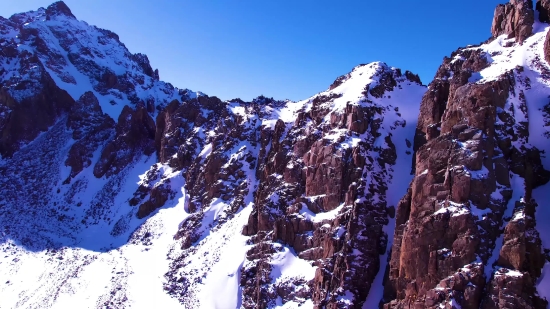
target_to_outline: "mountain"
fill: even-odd
[[[496,8],[491,38],[482,44],[460,48],[445,59],[427,88],[415,74],[378,62],[360,65],[334,81],[327,90],[300,102],[282,101],[261,96],[248,103],[238,99],[227,101],[162,82],[144,54],[131,54],[115,33],[80,22],[62,1],[45,8],[0,19],[0,276],[0,308],[157,308],[547,308],[550,297],[550,157],[550,47],[549,22],[550,1],[513,0]]]
[[[493,37],[480,45],[460,49],[444,60],[422,101],[415,142],[416,157],[415,176],[408,193],[398,207],[392,252],[384,299],[390,302],[387,308],[435,308],[442,303],[449,308],[546,308],[547,304],[540,296],[550,299],[550,266],[547,261],[550,232],[546,227],[548,215],[548,187],[550,161],[546,154],[550,149],[548,126],[549,84],[550,37],[547,33],[548,25],[535,21],[535,14],[530,1],[513,1],[497,7],[492,29]],[[548,21],[549,3],[538,2],[540,20]]]

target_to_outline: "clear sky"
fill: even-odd
[[[464,0],[460,1],[430,0],[422,1],[400,0],[391,1],[353,0],[166,0],[64,0],[77,18],[117,33],[132,53],[141,52],[148,55],[153,67],[159,69],[161,79],[178,87],[201,91],[224,99],[241,98],[246,101],[261,94],[280,99],[302,100],[326,89],[339,76],[345,74],[358,64],[379,61],[419,74],[425,84],[430,82],[443,58],[459,47],[479,43],[489,38],[494,8],[507,0]],[[0,0],[0,15],[6,17],[16,13],[48,6],[54,0]]]

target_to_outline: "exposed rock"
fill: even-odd
[[[37,57],[24,51],[17,56],[17,61],[21,63],[20,73],[4,83],[0,89],[0,105],[4,112],[1,123],[0,142],[0,155],[9,157],[25,143],[32,141],[39,133],[47,130],[64,114],[68,111],[75,102],[66,91],[60,89],[55,83],[39,61]],[[19,80],[22,76],[27,76],[28,80]]]
[[[165,205],[166,201],[174,198],[175,194],[170,185],[169,179],[167,180],[155,185],[151,190],[149,194],[149,199],[145,202],[140,205],[137,214],[137,218],[143,218],[149,215],[154,211],[159,208]]]
[[[147,155],[151,155],[154,151],[155,123],[144,107],[140,106],[135,110],[126,105],[120,114],[116,128],[116,134],[113,140],[108,143],[103,150],[100,158],[94,167],[94,175],[99,178],[118,173],[136,159],[136,157],[142,154]]]
[[[394,239],[384,297],[385,308],[438,308],[456,303],[463,308],[515,308],[537,308],[541,302],[535,294],[533,278],[538,278],[542,265],[539,235],[532,227],[528,233],[522,221],[512,221],[506,225],[504,215],[508,201],[511,197],[510,172],[520,175],[525,181],[525,196],[529,200],[532,187],[547,182],[547,172],[539,163],[536,147],[529,150],[520,146],[512,146],[511,140],[526,143],[528,122],[527,107],[524,90],[531,86],[521,67],[510,71],[491,81],[479,83],[475,73],[488,66],[489,56],[480,49],[460,49],[444,60],[422,101],[415,142],[416,157],[415,166],[416,174],[408,194],[398,206]],[[503,33],[510,34],[522,42],[532,31],[531,9],[528,3],[513,1],[497,8],[493,32],[495,36]],[[490,258],[501,225],[506,226],[503,246],[496,265],[510,269],[515,277],[510,279],[512,286],[504,286],[501,271],[493,271],[494,279],[485,286],[484,266]],[[527,254],[527,244],[535,255]],[[524,239],[525,235],[532,235],[530,242]],[[484,216],[475,215],[480,211],[486,212]],[[468,281],[474,269],[473,281]],[[515,299],[506,305],[507,299]],[[513,108],[510,102],[517,102]]]
[[[407,70],[405,73],[406,78],[410,81],[418,84],[422,84],[422,82],[419,76],[419,75],[413,73]]]
[[[335,145],[324,145],[322,140],[313,144],[310,151],[304,156],[303,160],[306,167],[306,183],[305,192],[306,196],[322,196],[317,204],[322,212],[333,210],[339,205],[342,199],[342,179],[345,166],[344,167],[345,160],[342,153],[336,149]]]
[[[98,101],[93,92],[86,92],[77,100],[72,108],[67,121],[67,126],[73,130],[73,138],[75,142],[71,147],[67,158],[65,164],[71,167],[71,172],[68,178],[73,178],[85,168],[92,165],[92,161],[93,153],[108,140],[112,138],[114,134],[115,121],[103,113]]]
[[[334,89],[341,85],[343,82],[349,78],[349,75],[344,75],[340,76],[330,85],[329,90],[333,90]]]
[[[149,76],[155,78],[153,79],[158,80],[158,70],[153,70],[150,63],[148,57],[144,54],[138,53],[132,55],[132,59],[140,66],[143,71],[143,73]]]
[[[550,63],[550,35],[548,34],[547,33],[546,38],[544,44],[544,57],[547,62]]]
[[[493,278],[487,288],[485,301],[481,305],[482,309],[518,308],[535,309],[543,309],[547,307],[543,300],[533,299],[534,290],[533,286],[534,286],[533,278],[527,273],[501,268],[494,273]]]
[[[311,261],[318,266],[313,280],[311,294],[316,308],[338,308],[342,306],[360,308],[367,296],[372,282],[379,268],[379,256],[385,252],[387,240],[383,227],[388,221],[390,205],[386,205],[385,193],[388,185],[383,180],[387,174],[385,167],[395,164],[396,150],[391,136],[383,136],[380,118],[399,110],[389,111],[372,102],[390,96],[392,90],[401,88],[407,83],[417,83],[418,79],[410,74],[405,75],[382,64],[370,64],[356,69],[378,68],[375,75],[379,83],[364,87],[365,104],[348,104],[340,111],[330,113],[330,105],[341,96],[331,92],[320,94],[312,99],[312,110],[306,113],[300,112],[285,137],[285,127],[283,121],[278,121],[273,130],[262,130],[260,134],[261,149],[259,158],[260,184],[255,196],[255,207],[243,231],[244,235],[252,235],[258,247],[264,240],[277,241],[292,246],[300,258]],[[335,217],[320,223],[302,219],[299,213],[306,210],[319,214],[334,210],[341,207]],[[361,142],[351,147],[342,146],[347,137],[363,135]],[[349,291],[354,299],[351,305],[341,298],[343,291]],[[376,148],[372,142],[378,138],[385,140],[383,148]],[[344,83],[350,75],[338,79],[330,88],[337,89],[340,82]],[[335,132],[344,132],[336,139],[329,136]],[[264,284],[263,291],[271,291],[270,284]],[[368,177],[373,180],[367,184],[362,177]],[[278,202],[274,202],[273,195],[277,195]],[[397,121],[396,126],[404,125]]]
[[[70,9],[63,1],[58,1],[54,3],[47,7],[46,12],[46,18],[49,19],[55,16],[59,15],[63,15],[69,17],[75,18]]]
[[[537,296],[534,286],[534,278],[541,276],[541,270],[546,261],[542,253],[542,247],[539,235],[535,228],[535,211],[537,204],[533,202],[526,203],[516,202],[513,216],[504,231],[504,239],[497,263],[500,268],[494,274],[488,286],[482,308],[546,308],[548,303]]]
[[[495,10],[492,28],[491,31],[494,38],[503,34],[507,34],[509,38],[515,38],[518,43],[522,43],[528,37],[532,35],[534,19],[534,15],[533,4],[531,0],[512,0],[507,4],[499,4]]]
[[[384,305],[384,308],[427,308],[431,309],[442,308],[466,308],[470,309],[479,308],[479,305],[485,283],[482,265],[479,264],[463,268],[453,275],[447,277],[439,282],[436,288],[427,291],[425,297],[420,297],[416,293],[416,284],[411,284],[407,286],[405,303],[399,303],[394,301],[388,304]]]
[[[247,259],[250,261],[255,261],[241,273],[240,281],[240,285],[243,286],[243,302],[242,306],[247,309],[263,308],[267,308],[269,303],[272,303],[276,297],[276,294],[263,288],[267,284],[268,284],[272,281],[270,276],[272,267],[267,260],[268,256],[276,252],[276,249],[271,244],[265,243],[250,249],[247,253]]]
[[[547,259],[535,217],[537,188],[550,180],[545,153],[535,139],[550,136],[548,131],[536,136],[533,131],[533,92],[550,93],[541,82],[550,76],[547,65],[540,57],[550,58],[550,38],[546,38],[545,55],[540,54],[541,31],[535,34],[538,41],[529,46],[493,39],[494,44],[461,48],[444,59],[426,93],[418,76],[379,62],[357,66],[351,73],[338,77],[328,90],[301,102],[280,101],[261,96],[247,103],[239,99],[227,101],[164,84],[144,54],[131,54],[112,32],[79,23],[64,3],[58,2],[43,10],[0,19],[0,53],[5,64],[0,71],[0,187],[0,240],[13,239],[13,248],[22,244],[38,254],[52,255],[50,248],[67,249],[45,235],[58,233],[76,248],[86,242],[71,236],[82,227],[113,236],[116,241],[147,251],[165,229],[163,214],[142,221],[164,206],[184,208],[185,216],[166,254],[169,266],[163,283],[165,291],[188,308],[204,308],[203,294],[228,254],[242,257],[226,275],[238,289],[236,305],[245,308],[297,307],[307,303],[315,308],[363,308],[367,299],[387,308],[546,308],[547,302],[538,297],[535,286]],[[515,0],[496,9],[492,36],[507,35],[522,44],[533,32],[534,13],[529,1]],[[67,280],[106,251],[110,251],[109,262],[124,255],[127,249],[104,243],[77,253],[94,258],[80,263],[76,254],[67,266]],[[537,52],[515,68],[508,65],[485,71],[520,48]],[[124,307],[128,293],[118,290],[106,293],[104,307]],[[72,88],[83,81],[92,87],[75,102],[57,85]],[[375,288],[375,279],[384,276],[384,299],[368,299]],[[541,100],[540,108],[545,128],[550,126],[550,104]],[[541,20],[549,20],[547,0],[537,2]],[[411,160],[414,176],[404,197],[403,178],[409,176]],[[417,123],[411,122],[412,105],[421,102]],[[291,260],[301,266],[288,273],[282,263]],[[87,178],[91,169],[100,180]],[[515,63],[517,54],[504,60]],[[10,256],[8,263],[20,263]],[[65,279],[54,287],[67,285]],[[387,269],[380,268],[387,258]]]
[[[198,100],[194,99],[185,102],[185,104],[181,104],[177,101],[173,101],[163,110],[158,115],[156,121],[156,127],[155,146],[160,162],[165,162],[176,168],[180,169],[185,168],[191,165],[196,153],[198,147],[204,144],[204,140],[199,140],[193,131],[194,126],[200,126],[208,120],[214,120],[213,114],[207,119],[201,110],[201,105]],[[202,100],[217,100],[217,98],[208,98]],[[217,114],[222,110],[213,110]],[[186,146],[181,146],[184,142]]]
[[[540,22],[542,22],[546,23],[550,22],[550,1],[548,0],[537,0],[536,3],[536,9],[539,13],[539,18]]]
[[[466,84],[473,73],[481,71],[488,66],[487,54],[480,50],[464,50],[460,49],[453,53],[450,58],[445,57],[443,63],[438,70],[434,79],[429,85],[429,89],[424,95],[421,102],[414,145],[415,151],[428,140],[438,137],[441,133],[441,121],[448,102],[455,94],[459,88]]]

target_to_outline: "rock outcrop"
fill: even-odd
[[[267,143],[271,138],[271,147],[264,164],[260,163],[260,186],[255,199],[255,208],[242,232],[246,235],[254,235],[254,242],[261,247],[276,240],[292,246],[300,258],[311,261],[318,267],[309,291],[316,307],[336,308],[350,303],[341,297],[347,293],[353,298],[351,304],[359,308],[365,299],[379,267],[379,255],[385,251],[387,237],[382,228],[388,221],[388,208],[386,197],[388,173],[383,167],[394,165],[397,154],[390,135],[383,136],[383,119],[390,116],[387,107],[375,104],[371,100],[390,96],[392,90],[405,84],[417,83],[416,79],[411,79],[399,71],[372,64],[365,67],[376,69],[375,77],[380,83],[366,85],[364,91],[366,105],[348,105],[340,112],[332,112],[326,108],[341,97],[335,92],[314,97],[311,110],[300,114],[286,135],[284,123],[279,120],[268,136]],[[305,219],[300,215],[305,208],[317,214],[332,211],[338,208],[338,215],[333,219],[316,222]],[[246,295],[245,306],[251,309],[266,300]],[[262,284],[255,289],[253,295],[269,295],[270,284]],[[356,145],[346,146],[346,136],[361,136],[362,140]],[[344,133],[335,139],[327,138],[326,132],[333,132],[337,130]],[[385,141],[385,148],[373,147],[377,138]],[[405,125],[397,120],[395,126]],[[311,137],[309,132],[320,132]],[[358,74],[360,67],[350,75]],[[328,124],[321,119],[331,119]],[[275,294],[273,298],[286,296]],[[338,89],[334,83],[331,89]],[[264,140],[262,144],[269,146]]]
[[[550,1],[546,0],[537,0],[536,3],[536,9],[539,13],[539,21],[542,22],[546,23],[550,22]]]
[[[385,308],[545,308],[547,303],[538,296],[534,285],[546,260],[541,256],[541,241],[534,227],[535,202],[531,200],[531,190],[549,181],[549,174],[540,163],[541,151],[529,144],[529,125],[527,93],[531,88],[531,80],[523,67],[512,68],[507,72],[498,76],[484,77],[487,68],[495,63],[496,52],[491,53],[482,45],[460,49],[444,60],[422,101],[415,141],[415,176],[408,195],[398,207],[395,231],[384,296]],[[523,44],[532,34],[533,12],[529,1],[512,1],[496,8],[492,31],[494,37],[506,34]],[[514,209],[514,218],[506,216]],[[527,202],[520,202],[518,197],[522,197]],[[504,237],[499,248],[499,237]],[[538,66],[536,59],[531,65]]]
[[[15,46],[16,42],[7,42],[0,48],[5,56],[4,61],[16,63],[20,66],[15,66],[10,70],[2,69],[2,75],[10,78],[2,80],[0,87],[0,156],[9,157],[23,145],[33,140],[41,132],[48,130],[61,116],[69,111],[75,102],[67,92],[59,88],[36,56],[25,51],[19,52]],[[11,26],[12,23],[6,20],[0,22],[5,22]]]
[[[92,165],[93,153],[108,140],[114,137],[114,131],[115,123],[113,119],[103,113],[96,96],[91,92],[86,92],[76,101],[67,119],[67,127],[73,130],[73,138],[75,142],[71,147],[67,158],[65,164],[72,168],[69,177],[66,181],[68,182],[77,175],[84,169]]]
[[[545,262],[539,234],[535,228],[535,210],[537,206],[534,202],[524,203],[516,202],[514,206],[514,214],[504,231],[503,244],[498,256],[497,263],[501,268],[496,270],[486,290],[484,299],[481,308],[546,308],[548,302],[538,298],[534,287],[536,278],[540,277],[542,268]]]
[[[534,16],[533,3],[531,0],[511,0],[510,3],[497,5],[494,15],[493,24],[491,30],[493,37],[496,37],[503,34],[507,34],[511,38],[515,38],[517,42],[522,43],[527,37],[531,36],[533,29],[533,24],[535,20]]]
[[[99,178],[105,175],[109,176],[118,173],[125,168],[138,156],[142,154],[151,155],[154,153],[155,124],[152,118],[143,106],[139,106],[136,110],[132,110],[129,106],[125,106],[119,116],[116,128],[116,134],[113,140],[108,143],[103,150],[100,158],[94,167],[94,175]]]
[[[548,63],[550,60],[550,36],[548,35],[547,34],[544,44],[544,58]]]
[[[284,102],[261,97],[249,103],[225,102],[206,97],[188,101],[184,108],[173,103],[157,118],[157,147],[161,159],[178,169],[182,168],[187,181],[186,188],[190,196],[187,208],[192,214],[182,225],[176,237],[182,244],[183,254],[177,257],[168,276],[172,281],[193,276],[193,268],[177,266],[187,264],[207,227],[212,204],[222,202],[227,206],[209,226],[222,226],[250,202],[253,206],[247,222],[241,233],[250,237],[252,248],[248,250],[240,278],[243,289],[243,308],[269,307],[279,299],[300,304],[310,298],[317,307],[335,308],[346,304],[360,307],[367,297],[370,285],[378,273],[381,254],[385,253],[388,236],[383,230],[395,205],[388,205],[386,197],[397,159],[396,142],[403,148],[413,146],[404,139],[392,138],[392,132],[402,132],[408,123],[398,109],[412,103],[405,93],[417,97],[424,92],[417,76],[409,72],[404,73],[381,62],[357,67],[327,91],[301,103]],[[299,259],[309,262],[317,268],[310,278],[295,275],[272,282],[277,271],[271,260],[286,248],[292,248]],[[346,102],[339,87],[349,79],[365,78],[366,84],[363,89],[357,89],[360,101]],[[180,284],[167,284],[166,289],[175,294],[194,289],[194,284],[184,279]],[[288,109],[296,109],[291,119],[278,119],[272,117]],[[196,303],[191,294],[180,297],[187,306]],[[196,138],[201,132],[219,132],[204,139]],[[227,112],[236,106],[244,109],[237,114]],[[403,160],[410,164],[406,151],[402,150]],[[180,144],[189,145],[185,148],[173,147]]]

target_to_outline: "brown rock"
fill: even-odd
[[[174,198],[175,192],[171,188],[169,181],[164,182],[160,185],[155,186],[150,192],[150,196],[148,200],[140,205],[137,213],[137,217],[141,219],[147,216],[157,209],[161,207],[165,204],[167,200]]]
[[[103,113],[98,101],[93,92],[85,92],[75,103],[71,109],[67,122],[67,126],[73,130],[73,138],[75,142],[71,147],[67,158],[64,165],[71,167],[71,172],[69,178],[73,178],[85,168],[92,165],[91,160],[95,151],[104,143],[104,141],[110,139],[114,132],[115,122],[110,117]]]
[[[550,35],[548,34],[547,34],[545,39],[544,46],[544,57],[547,62],[550,63]]]
[[[528,37],[532,35],[534,19],[533,3],[529,0],[511,0],[510,3],[504,5],[502,4],[498,5],[495,10],[492,28],[491,31],[494,38],[503,34],[507,34],[510,38],[515,37],[518,43],[522,43]]]
[[[451,196],[453,201],[459,203],[463,203],[468,201],[470,194],[470,188],[471,176],[462,168],[456,168],[451,171],[452,183],[450,184],[451,188]]]
[[[304,157],[304,163],[307,167],[306,172],[306,179],[305,192],[306,196],[321,196],[321,206],[324,211],[328,211],[337,207],[340,203],[343,197],[342,190],[342,179],[345,167],[343,158],[344,154],[340,151],[335,149],[335,145],[325,145],[324,141],[320,140],[313,144],[310,152],[306,153]]]
[[[546,23],[550,22],[550,1],[548,0],[537,0],[536,3],[536,9],[539,13],[539,20],[542,22]]]
[[[40,62],[35,56],[27,55],[23,51],[19,56],[21,63],[21,74],[32,69],[37,75],[35,81],[25,81],[18,83],[12,87],[7,86],[11,83],[7,80],[4,85],[0,90],[0,105],[9,112],[9,117],[3,118],[0,135],[0,155],[7,157],[11,157],[19,148],[22,144],[32,141],[40,132],[47,131],[63,113],[67,112],[74,103],[74,101],[68,93],[57,86]],[[19,95],[19,92],[30,93],[32,95]]]
[[[494,123],[496,119],[496,107],[503,108],[508,96],[510,85],[508,79],[503,76],[500,80],[484,84],[467,84],[458,88],[450,101],[444,114],[442,121],[441,134],[451,133],[453,127],[459,124],[466,124],[470,127],[483,130],[488,135],[493,129]],[[466,106],[470,108],[462,108]]]
[[[153,120],[144,107],[140,106],[135,110],[126,105],[120,114],[116,128],[116,134],[114,140],[108,143],[103,150],[100,158],[94,167],[94,175],[99,178],[105,175],[109,176],[120,172],[134,160],[136,156],[143,154],[150,155],[154,152],[155,124]]]
[[[513,91],[515,74],[522,74],[519,70],[508,72],[496,81],[483,84],[472,84],[467,82],[474,70],[479,70],[487,65],[481,53],[465,55],[458,51],[452,63],[446,58],[429,89],[448,87],[448,93],[439,100],[445,104],[439,104],[433,92],[428,92],[423,98],[415,142],[416,156],[415,176],[407,199],[398,205],[395,233],[384,296],[385,308],[437,308],[441,305],[450,303],[450,297],[464,308],[479,308],[484,291],[483,267],[479,272],[478,283],[464,284],[460,268],[477,266],[473,262],[479,257],[485,262],[491,254],[491,246],[500,232],[497,227],[502,224],[504,207],[511,196],[507,190],[501,190],[504,201],[494,201],[491,197],[498,185],[510,186],[509,173],[515,170],[526,177],[526,189],[531,182],[543,183],[544,173],[538,164],[535,153],[522,153],[510,148],[510,140],[498,140],[502,136],[506,137],[513,128],[519,128],[513,119],[505,115],[504,106],[509,95],[516,95]],[[509,230],[510,240],[504,244],[499,264],[512,268],[532,264],[525,261],[531,254],[523,254],[529,250],[537,253],[537,248],[527,249],[526,243],[538,243],[524,241],[517,235],[528,235],[518,230],[521,225],[511,224]],[[491,211],[482,220],[468,211],[469,207]],[[497,109],[501,111],[499,117],[503,124],[495,125]],[[532,281],[522,288],[532,291]],[[535,270],[531,270],[533,278],[539,275]],[[454,72],[454,77],[449,80],[448,72]],[[521,297],[532,297],[531,291]]]

